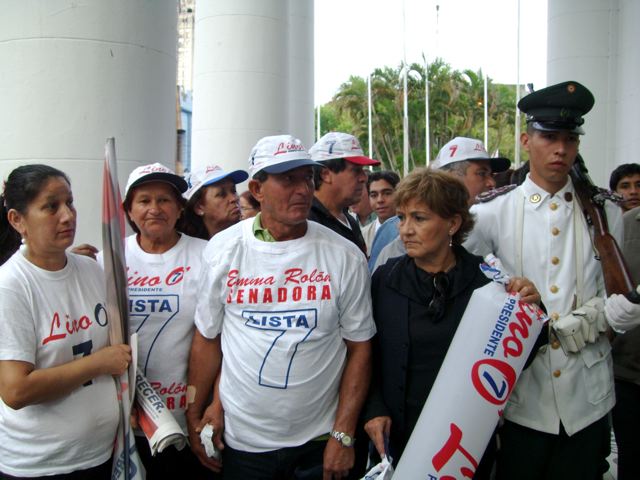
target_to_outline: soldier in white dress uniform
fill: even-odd
[[[476,226],[465,245],[471,252],[482,255],[493,252],[513,275],[529,277],[538,288],[550,317],[550,343],[540,348],[531,367],[522,373],[504,413],[505,422],[501,432],[501,449],[497,465],[498,480],[555,479],[595,480],[602,477],[609,446],[609,424],[607,416],[615,401],[610,343],[606,336],[598,331],[589,339],[582,341],[569,337],[572,343],[562,343],[564,331],[561,327],[569,321],[600,322],[601,331],[606,323],[603,312],[604,292],[602,265],[595,257],[588,227],[579,206],[569,172],[577,156],[584,115],[593,107],[594,97],[588,89],[576,82],[564,82],[533,93],[523,98],[517,106],[527,115],[527,131],[521,135],[522,148],[529,153],[530,172],[522,185],[502,191],[488,201],[476,205],[470,210],[477,215]],[[621,217],[617,205],[606,205],[610,229],[618,241],[622,235]],[[590,313],[583,317],[575,310],[582,307]]]

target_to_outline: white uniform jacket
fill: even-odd
[[[476,225],[465,245],[470,252],[481,255],[493,253],[502,261],[506,270],[514,275],[524,275],[536,284],[552,321],[568,313],[596,295],[604,296],[604,287],[600,261],[596,259],[587,225],[579,207],[571,180],[557,194],[551,195],[537,185],[528,177],[521,186],[488,202],[474,205],[471,210],[476,216]],[[572,435],[606,415],[615,403],[610,342],[602,334],[596,344],[588,344],[580,353],[565,355],[556,339],[539,350],[532,365],[522,373],[505,411],[505,418],[518,424],[543,432],[555,434],[559,433],[560,420],[568,434]],[[622,236],[622,226],[620,208],[608,202],[606,209],[611,232],[619,243]]]

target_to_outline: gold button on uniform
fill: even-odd
[[[560,370],[556,370],[553,372],[553,376],[557,378],[560,377],[561,373]]]
[[[551,258],[551,263],[554,265],[558,265],[560,261],[560,259],[559,258],[554,256],[554,257]]]
[[[552,349],[558,349],[560,346],[560,342],[558,340],[554,340],[551,344]]]
[[[553,211],[554,211],[558,208],[558,204],[557,204],[554,202],[553,201],[550,205],[550,209]]]
[[[556,312],[553,312],[550,316],[550,318],[554,321],[558,320],[559,316],[560,315]]]
[[[552,235],[557,236],[560,232],[560,231],[557,227],[553,227],[551,230]]]
[[[558,292],[559,291],[559,287],[555,286],[557,285],[552,285],[550,288],[550,292],[554,294]]]

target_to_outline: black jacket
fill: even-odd
[[[350,229],[344,225],[329,212],[329,211],[314,195],[312,206],[308,216],[308,219],[321,224],[354,243],[366,256],[366,245],[358,223],[345,209],[344,213],[350,226]]]
[[[364,422],[378,416],[390,416],[392,420],[390,448],[394,461],[398,460],[415,426],[415,415],[408,419],[407,406],[410,334],[409,327],[410,311],[415,309],[415,293],[407,290],[407,275],[417,268],[410,257],[404,255],[390,260],[376,270],[372,278],[372,292],[373,314],[377,329],[373,342],[373,371],[370,392],[363,410]],[[443,352],[441,356],[433,356],[433,378],[426,378],[423,391],[428,395],[471,296],[474,290],[491,282],[478,268],[483,258],[471,254],[461,247],[454,247],[457,261],[456,265],[448,274],[450,281],[443,315],[437,322],[450,325],[451,335],[438,350]],[[494,444],[493,438],[474,478],[487,478],[491,468]],[[533,359],[539,347],[547,342],[546,327],[540,336],[527,362],[527,366]]]

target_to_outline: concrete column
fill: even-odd
[[[288,132],[301,139],[304,145],[309,149],[315,141],[314,126],[314,30],[313,0],[289,0],[289,57],[288,61],[289,79],[288,105],[289,109],[288,116]]]
[[[637,113],[640,108],[640,97],[637,83],[640,73],[640,59],[636,47],[640,42],[640,29],[636,28],[640,20],[640,2],[632,0],[554,0],[549,2],[548,13],[548,84],[569,80],[576,80],[588,87],[596,98],[594,109],[587,115],[584,127],[586,132],[580,148],[594,182],[602,186],[607,186],[610,173],[618,164],[638,161],[633,148],[640,139],[640,129],[635,128]]]
[[[4,179],[15,166],[30,163],[48,163],[70,175],[79,219],[76,243],[89,242],[101,248],[101,229],[100,224],[103,153],[106,137],[115,136],[121,189],[125,184],[129,172],[138,165],[159,161],[173,168],[176,148],[175,98],[177,9],[175,0],[82,0],[5,0],[0,17],[0,42],[2,107],[0,111],[0,173]]]
[[[192,167],[209,163],[217,163],[226,169],[247,168],[250,149],[261,136],[285,133],[303,135],[302,129],[295,128],[289,118],[292,98],[301,103],[301,96],[306,98],[308,112],[300,114],[300,118],[309,117],[311,135],[313,128],[313,68],[309,58],[313,58],[313,31],[308,32],[300,39],[292,37],[292,32],[298,30],[290,24],[301,18],[312,23],[313,0],[220,0],[214,1],[198,0],[195,9],[194,71],[192,153],[191,161]],[[292,51],[295,58],[303,58],[300,74],[291,75]],[[292,3],[301,4],[290,8]]]

